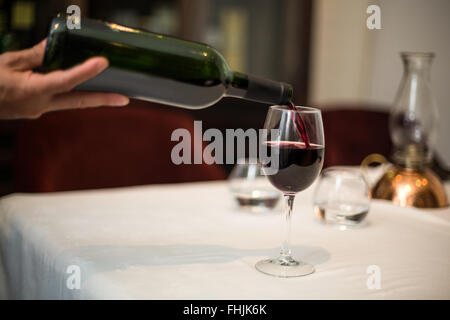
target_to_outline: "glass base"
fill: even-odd
[[[294,260],[291,256],[282,256],[275,259],[270,259],[262,260],[256,263],[255,268],[259,271],[265,274],[278,277],[286,278],[291,277],[295,277],[304,276],[312,273],[315,271],[314,267],[310,264],[303,262]]]
[[[333,229],[342,230],[351,230],[365,227],[366,225],[367,227],[367,222],[365,221],[358,223],[345,223],[334,221],[328,221],[324,222],[324,224],[329,226],[333,228]]]

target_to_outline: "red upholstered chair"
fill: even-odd
[[[347,165],[359,165],[366,156],[371,153],[380,153],[389,158],[391,151],[391,142],[389,132],[389,113],[380,111],[372,111],[365,109],[357,109],[340,106],[335,106],[325,109],[322,113],[325,133],[325,159],[324,166]]]
[[[193,140],[193,118],[181,109],[149,105],[143,106],[143,102],[133,101],[132,105],[122,108],[100,108],[49,113],[36,120],[25,121],[18,129],[16,138],[14,172],[15,191],[24,192],[46,192],[127,186],[160,183],[169,183],[224,179],[226,174],[220,165],[174,165],[171,160],[171,149],[177,142],[171,142],[172,131],[178,128],[188,128]]]

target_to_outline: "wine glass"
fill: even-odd
[[[270,162],[265,161],[261,164],[270,182],[283,193],[286,202],[285,217],[285,239],[282,245],[279,258],[261,260],[255,265],[256,269],[266,274],[281,277],[292,277],[303,276],[314,272],[314,267],[310,264],[296,260],[292,257],[290,247],[291,217],[295,195],[310,186],[318,176],[322,168],[324,156],[324,134],[321,114],[320,110],[308,107],[284,106],[275,105],[270,107],[266,118],[261,142]],[[273,162],[277,162],[277,170],[273,170]]]

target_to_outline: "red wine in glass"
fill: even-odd
[[[316,144],[310,144],[308,148],[304,142],[280,141],[267,141],[266,144],[269,149],[270,154],[278,156],[278,173],[267,176],[270,182],[279,190],[286,194],[293,194],[302,191],[310,186],[318,176],[322,167],[324,155],[324,147]]]

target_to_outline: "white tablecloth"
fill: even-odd
[[[294,210],[292,238],[294,255],[315,265],[316,273],[305,277],[284,279],[264,275],[255,270],[254,265],[259,259],[276,256],[283,236],[281,215],[277,214],[252,214],[239,211],[230,196],[225,182],[212,182],[48,194],[15,194],[0,200],[0,246],[10,298],[51,298],[76,299],[80,298],[213,299],[407,299],[450,298],[450,209],[434,210],[431,214],[421,210],[400,208],[383,201],[373,201],[367,226],[356,230],[342,231],[321,225],[314,218],[311,205],[311,188],[297,197]],[[373,264],[379,268],[380,289],[369,289],[367,268]],[[80,288],[75,285],[79,274]]]

